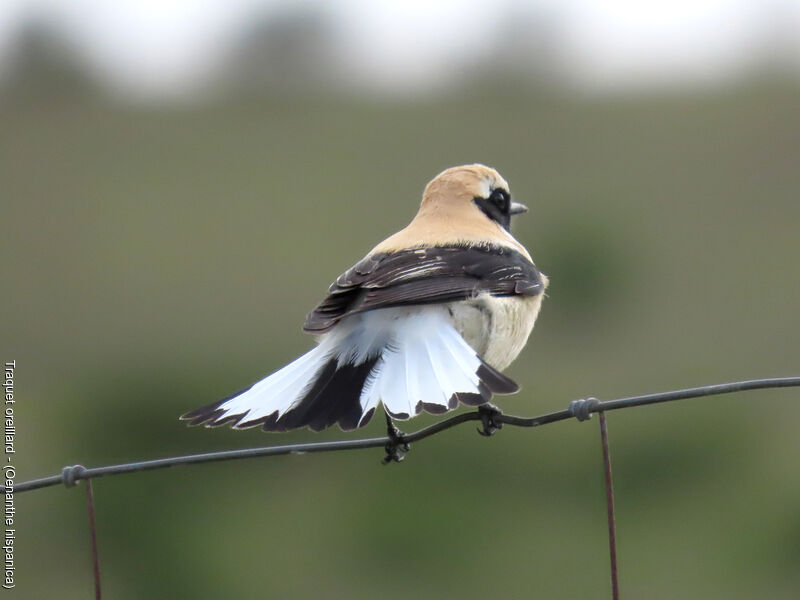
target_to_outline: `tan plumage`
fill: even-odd
[[[489,243],[516,249],[530,260],[529,252],[507,231],[497,223],[487,218],[474,202],[474,198],[488,196],[490,190],[497,188],[509,191],[509,185],[495,169],[479,164],[472,164],[447,169],[438,175],[426,186],[418,213],[407,227],[394,234],[376,246],[370,253],[391,252],[408,248],[450,244],[465,245]]]

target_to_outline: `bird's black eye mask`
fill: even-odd
[[[506,230],[510,230],[511,215],[516,213],[512,211],[512,204],[510,194],[504,189],[497,188],[492,190],[488,198],[475,197],[474,201],[484,214],[490,219],[496,222]],[[524,212],[523,209],[517,212]]]

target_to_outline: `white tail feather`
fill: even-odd
[[[306,389],[316,374],[329,358],[330,354],[327,349],[320,345],[281,369],[255,384],[250,388],[219,406],[224,412],[222,416],[246,414],[237,426],[246,427],[247,423],[268,416],[277,411],[279,417],[289,411],[302,396],[302,392]]]
[[[452,379],[448,373],[448,369],[442,366],[442,357],[441,352],[437,352],[433,341],[425,339],[425,345],[426,353],[428,357],[430,371],[440,391],[440,400],[447,405],[456,388],[451,383]]]

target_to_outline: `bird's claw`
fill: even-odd
[[[386,454],[382,460],[382,464],[386,465],[392,462],[402,462],[405,458],[406,453],[410,450],[410,444],[404,441],[404,433],[393,424],[390,423],[387,429],[388,436],[390,440],[385,446]]]
[[[478,407],[478,411],[481,419],[482,426],[477,429],[478,433],[487,437],[492,436],[498,430],[502,428],[503,423],[497,418],[503,414],[497,407],[492,404],[488,403]]]

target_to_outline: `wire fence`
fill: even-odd
[[[570,419],[589,420],[592,414],[599,413],[608,521],[611,589],[613,600],[619,600],[619,591],[613,482],[606,412],[654,404],[762,389],[800,387],[800,376],[760,379],[710,385],[638,396],[602,401],[592,398],[573,400],[565,409],[533,417],[522,417],[504,414],[491,405],[471,412],[461,413],[414,432],[389,435],[385,437],[252,448],[173,457],[90,468],[79,465],[65,466],[59,474],[27,481],[7,487],[0,486],[2,492],[16,494],[61,484],[69,488],[84,479],[87,483],[87,503],[91,541],[96,600],[101,600],[100,573],[92,480],[102,477],[140,472],[180,465],[189,465],[249,458],[376,448],[385,448],[384,463],[401,461],[412,444],[467,422],[479,421],[481,425],[477,430],[484,435],[492,435],[505,425],[532,428]]]

